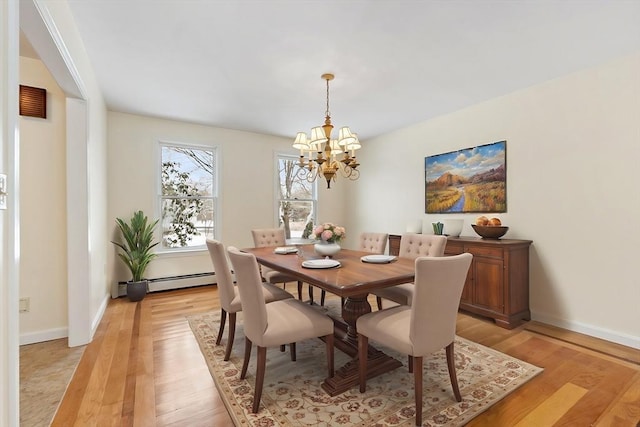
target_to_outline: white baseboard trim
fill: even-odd
[[[149,292],[153,292],[177,289],[214,284],[216,283],[215,273],[197,273],[195,274],[191,274],[176,276],[162,277],[149,279]],[[117,284],[117,297],[126,296],[126,285],[123,281]]]
[[[106,294],[104,297],[102,302],[92,322],[91,333],[91,341],[92,341],[96,331],[103,317],[110,299],[110,295]]]
[[[20,335],[19,344],[24,345],[37,343],[64,338],[68,338],[68,327],[58,328],[22,334]],[[107,305],[110,299],[109,293],[104,298],[92,322],[91,335],[91,341],[93,337],[106,310]],[[82,346],[86,344],[78,344]]]
[[[22,334],[20,335],[19,344],[24,345],[37,343],[59,339],[68,337],[68,327],[58,328],[34,332]]]
[[[532,320],[565,329],[571,331],[587,335],[640,350],[640,337],[614,331],[582,323],[559,318],[547,313],[532,311],[531,316]]]

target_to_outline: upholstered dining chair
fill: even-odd
[[[386,247],[388,239],[388,233],[382,233],[364,232],[360,234],[359,243],[359,250],[376,254],[384,254]]]
[[[280,246],[286,246],[286,236],[283,228],[270,228],[266,229],[252,229],[252,235],[255,247]],[[297,282],[298,288],[298,299],[302,301],[302,290],[303,282],[293,277],[281,272],[269,268],[264,266],[260,266],[261,274],[265,281],[273,284],[282,283],[284,288],[286,289],[286,282]],[[311,287],[310,287],[309,293],[312,303],[313,301],[313,297]]]
[[[423,357],[428,355],[442,348],[446,349],[447,366],[455,398],[459,403],[462,399],[457,381],[454,359],[454,344],[458,306],[467,275],[473,256],[468,253],[447,257],[418,257],[415,262],[415,288],[411,306],[401,305],[365,314],[357,319],[360,393],[366,392],[367,360],[368,341],[372,340],[409,356],[409,372],[413,372],[415,386],[416,426],[422,425]]]
[[[220,344],[224,332],[227,315],[229,315],[229,329],[224,360],[228,361],[230,357],[235,336],[236,320],[236,313],[242,310],[241,299],[237,287],[234,285],[225,250],[221,242],[211,239],[207,239],[206,242],[208,249],[214,268],[217,281],[218,292],[221,308],[220,325],[216,341],[216,345]],[[269,283],[264,283],[259,290],[259,296],[263,297],[265,303],[280,300],[294,298],[291,294],[280,288]]]
[[[268,229],[252,229],[252,235],[255,247],[278,246],[286,246],[286,236],[283,228],[270,228]],[[263,278],[268,282],[273,284],[282,283],[285,288],[287,282],[293,282],[297,281],[298,289],[298,299],[302,301],[302,294],[303,282],[293,277],[281,272],[269,268],[261,265],[261,273]],[[313,288],[310,284],[308,290],[311,305],[314,301],[313,292]],[[323,290],[321,297],[321,305],[324,305],[324,299],[325,295]]]
[[[334,327],[333,320],[315,308],[295,299],[286,299],[266,304],[259,294],[261,279],[258,264],[254,254],[244,253],[233,247],[228,247],[228,254],[234,269],[242,302],[244,322],[245,342],[245,354],[240,378],[245,379],[253,343],[257,346],[257,364],[254,396],[252,409],[254,414],[258,412],[263,386],[266,367],[266,348],[290,344],[291,360],[296,361],[295,342],[307,339],[321,337],[325,339],[328,377],[332,377],[334,373]]]
[[[407,233],[401,236],[399,252],[399,257],[411,258],[414,259],[425,256],[438,257],[443,257],[447,240],[447,236],[437,235]],[[378,309],[382,310],[382,298],[387,299],[402,305],[410,305],[414,289],[413,283],[408,283],[386,288],[373,292],[376,296]]]

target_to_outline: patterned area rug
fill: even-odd
[[[367,381],[367,391],[362,395],[356,387],[338,396],[330,397],[319,387],[326,374],[325,343],[316,339],[297,343],[297,361],[291,362],[289,351],[280,352],[278,348],[268,349],[265,379],[260,411],[256,414],[251,414],[257,355],[254,347],[246,380],[240,379],[244,347],[241,313],[238,314],[238,322],[232,356],[228,362],[223,361],[228,323],[221,345],[216,347],[215,340],[219,325],[219,312],[190,316],[188,320],[205,358],[214,381],[236,426],[411,426],[415,424],[415,410],[413,388],[413,375],[407,371],[407,357],[375,344],[377,348],[403,362],[402,367]],[[457,336],[455,344],[455,360],[459,385],[463,399],[460,403],[456,402],[450,385],[444,349],[424,360],[424,393],[423,426],[461,426],[541,372],[540,368]],[[348,356],[335,349],[335,365],[337,369],[349,360]]]

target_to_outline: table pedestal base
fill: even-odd
[[[325,380],[321,385],[324,391],[331,396],[336,396],[359,385],[359,361],[358,361],[356,320],[361,315],[371,312],[371,308],[365,296],[351,297],[347,298],[342,309],[342,319],[334,319],[335,347],[354,358],[336,371],[334,376]],[[367,380],[402,366],[401,362],[370,346],[368,350],[367,373]]]
[[[325,380],[321,385],[324,391],[331,396],[336,396],[350,389],[359,387],[359,377],[358,358],[355,358],[336,371],[334,376]],[[367,380],[381,374],[388,372],[402,366],[401,362],[370,346],[368,351],[367,372]]]

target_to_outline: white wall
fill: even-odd
[[[431,223],[448,215],[424,215],[424,157],[502,140],[507,140],[507,213],[499,215],[510,229],[505,238],[531,239],[530,303],[533,319],[640,348],[640,279],[637,270],[640,236],[640,191],[638,175],[640,146],[640,54],[635,54],[603,65],[542,84],[370,140],[360,155],[364,177],[349,191],[355,210],[347,225],[356,233],[363,230],[403,232],[408,221],[422,218]],[[477,215],[451,215],[466,220],[462,235],[474,236],[470,225]]]
[[[275,207],[274,200],[275,152],[296,153],[291,147],[293,140],[284,138],[115,112],[110,112],[108,123],[108,159],[109,199],[108,219],[112,238],[116,238],[115,217],[129,218],[134,211],[141,209],[150,217],[156,217],[156,188],[158,177],[158,141],[168,141],[218,147],[220,174],[219,184],[221,233],[218,237],[227,245],[242,247],[254,246],[250,229],[277,226],[274,215]],[[146,276],[150,278],[213,271],[213,266],[206,250],[194,253],[163,254],[151,263]],[[350,183],[339,182],[329,191],[319,182],[319,220],[324,221],[344,222],[346,215],[342,201],[345,186]],[[129,279],[129,274],[117,257],[115,247],[109,248],[109,276],[112,284]]]
[[[0,210],[0,426],[17,426],[19,422],[19,382],[18,321],[19,267],[18,263],[19,253],[19,200],[18,161],[19,156],[18,137],[18,87],[19,83],[18,72],[19,55],[18,34],[18,0],[8,0],[0,2],[0,62],[1,66],[0,77],[0,173],[7,174],[7,210]]]
[[[30,312],[20,313],[20,334],[22,343],[35,342],[67,336],[67,270],[66,183],[65,96],[41,60],[20,57],[20,84],[47,89],[47,119],[20,116],[20,138],[21,224],[20,298],[30,298]]]

